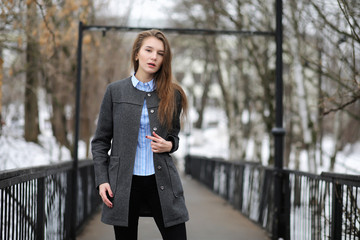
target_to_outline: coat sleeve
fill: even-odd
[[[108,86],[105,93],[100,109],[96,131],[94,137],[91,142],[92,153],[94,162],[95,178],[95,183],[97,187],[103,183],[109,182],[108,175],[109,154],[108,153],[111,147],[111,141],[113,137],[113,126],[112,105],[111,88]]]
[[[170,152],[171,153],[175,152],[178,149],[179,145],[179,140],[178,133],[179,135],[181,125],[180,120],[180,115],[182,110],[181,101],[181,97],[179,92],[177,90],[176,93],[176,111],[174,115],[172,126],[172,128],[169,132],[168,130],[168,134],[166,138],[167,141],[171,141],[173,145],[173,146]]]

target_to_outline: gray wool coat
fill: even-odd
[[[131,77],[109,84],[103,99],[100,110],[97,127],[92,143],[92,151],[94,163],[96,186],[108,182],[114,194],[113,203],[113,208],[108,208],[104,203],[102,214],[102,222],[112,225],[123,226],[128,226],[129,201],[140,122],[140,118],[145,98],[146,100],[149,116],[151,131],[155,131],[158,135],[165,139],[173,142],[172,152],[177,150],[179,142],[178,134],[180,130],[180,121],[179,117],[181,109],[181,99],[180,94],[177,94],[177,106],[178,111],[174,117],[172,130],[168,131],[165,126],[161,125],[158,118],[158,111],[159,99],[155,90],[149,93],[138,90],[132,85]],[[187,209],[185,203],[181,181],[173,160],[169,153],[154,153],[154,158],[155,174],[165,227],[172,226],[189,220]]]

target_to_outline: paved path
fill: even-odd
[[[186,203],[189,211],[190,219],[186,224],[188,240],[270,240],[265,231],[242,215],[224,200],[220,197],[214,194],[201,184],[187,176],[183,176],[182,179],[185,195]],[[100,222],[100,211],[87,224],[77,238],[79,240],[114,240],[113,227]],[[161,236],[153,219],[148,218],[140,218],[139,225],[139,240],[162,240]]]

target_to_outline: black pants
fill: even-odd
[[[139,217],[141,213],[141,209],[145,207],[151,210],[151,215],[153,216],[157,226],[162,236],[163,240],[186,240],[186,232],[185,223],[180,224],[166,228],[164,224],[160,202],[156,182],[155,175],[147,176],[137,176],[133,175],[132,184],[130,196],[129,215],[129,223],[128,227],[114,226],[116,240],[137,240],[138,234],[138,225]]]

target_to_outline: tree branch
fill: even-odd
[[[330,22],[327,18],[323,13],[321,9],[312,1],[311,2],[312,6],[313,6],[319,15],[329,27],[338,33],[346,36],[350,38],[355,38],[355,36],[347,32],[339,30],[339,28]]]
[[[47,20],[45,15],[44,12],[43,6],[37,1],[39,0],[35,0],[36,5],[40,8],[40,11],[44,22],[47,29],[50,33],[52,37],[52,40],[54,48],[52,49],[54,49],[54,53],[53,54],[50,58],[51,58],[55,55],[57,54],[56,42],[56,38],[55,34],[51,28],[50,27]]]
[[[337,108],[333,108],[328,110],[323,113],[323,117],[324,116],[332,112],[335,112],[341,110],[350,105],[354,103],[359,99],[360,99],[360,95],[355,96],[354,98],[347,102],[343,104],[340,104]]]
[[[353,18],[354,22],[354,23],[359,29],[359,26],[355,20],[349,13],[349,7],[347,2],[342,0],[341,0],[342,4],[341,5],[340,0],[337,0],[338,4],[345,17],[346,21],[347,21],[351,28],[352,32],[354,35],[357,41],[360,42],[360,38],[358,34],[357,34],[355,30],[355,27],[350,21],[349,15],[350,16]],[[342,5],[343,3],[343,7]]]

